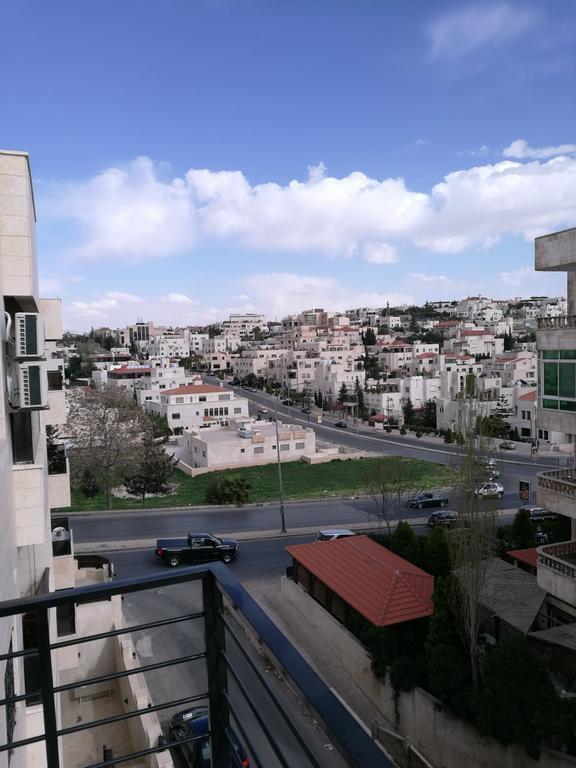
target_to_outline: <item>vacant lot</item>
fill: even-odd
[[[446,465],[425,461],[385,457],[353,460],[336,460],[325,464],[315,465],[293,462],[282,465],[283,486],[285,499],[324,498],[332,496],[342,496],[365,493],[368,485],[368,478],[375,470],[377,463],[384,462],[392,471],[396,462],[403,461],[408,487],[414,490],[441,488],[451,484],[454,472]],[[252,484],[252,501],[261,502],[278,499],[278,481],[277,466],[273,464],[264,466],[210,473],[192,479],[178,470],[174,471],[171,481],[178,485],[177,493],[168,496],[147,498],[144,506],[151,508],[160,507],[195,506],[205,504],[205,488],[217,475],[226,474],[245,477]],[[101,494],[93,498],[87,498],[75,490],[72,495],[72,510],[102,510],[106,508],[105,495]],[[142,499],[114,499],[114,509],[130,509],[143,507]]]

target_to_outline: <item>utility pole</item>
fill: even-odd
[[[276,441],[277,457],[278,479],[281,525],[281,533],[286,535],[287,531],[285,521],[285,515],[283,493],[282,475],[280,453],[278,422],[278,412],[275,404],[275,431]]]

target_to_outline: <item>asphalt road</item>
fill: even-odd
[[[234,634],[273,690],[274,697],[289,714],[306,743],[321,765],[327,768],[344,768],[345,764],[308,712],[297,700],[289,687],[251,647],[238,626]],[[253,704],[264,719],[267,727],[281,746],[288,765],[310,768],[310,763],[230,634],[227,631],[226,644],[232,665],[249,694]],[[178,616],[202,609],[200,583],[187,583],[166,588],[125,595],[123,602],[124,617],[129,625]],[[194,620],[134,633],[133,638],[142,664],[173,659],[203,650],[205,646],[202,620]],[[202,659],[147,672],[146,679],[153,701],[159,703],[204,693],[207,689],[206,667]],[[228,687],[232,712],[236,712],[260,761],[251,760],[251,764],[275,768],[280,765],[234,677],[229,674]],[[255,543],[247,545],[240,558],[229,567],[240,578],[249,582],[272,564],[276,583],[288,563],[288,556],[284,549],[287,542],[268,541],[259,549],[269,551],[258,557]],[[152,573],[166,567],[156,561],[151,550],[107,553],[115,563],[118,578],[132,578]],[[162,710],[161,722],[166,735],[170,718],[182,707]],[[232,727],[240,733],[233,716]]]

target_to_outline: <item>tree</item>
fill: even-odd
[[[511,528],[511,532],[514,548],[522,549],[534,547],[536,543],[534,530],[530,520],[530,515],[527,509],[521,509],[516,512]]]
[[[166,417],[160,414],[154,413],[148,413],[148,418],[152,431],[153,438],[162,438],[164,443],[172,433]]]
[[[419,542],[412,526],[407,521],[400,521],[397,525],[390,537],[388,545],[391,550],[396,554],[414,564],[419,565],[419,555],[420,551]]]
[[[357,418],[364,419],[365,414],[364,395],[358,377],[356,377],[354,387],[354,395],[356,399],[356,404]]]
[[[422,427],[430,429],[436,429],[436,410],[437,412],[436,402],[432,400],[428,400],[423,403],[422,420]]]
[[[337,402],[341,404],[345,403],[347,400],[349,396],[348,390],[346,384],[343,382],[340,388],[337,398]]]
[[[126,468],[136,463],[139,447],[147,428],[146,418],[128,394],[123,390],[112,387],[100,389],[71,389],[69,400],[69,409],[66,431],[71,443],[70,456],[72,481],[81,485],[87,473],[97,485],[105,490],[108,510],[112,508],[112,488],[124,479]]]
[[[524,637],[506,637],[493,648],[488,649],[482,663],[482,689],[478,698],[478,724],[481,730],[506,745],[515,742],[524,745],[529,755],[535,758],[539,757],[541,746],[557,729],[560,709],[560,703],[544,665],[532,650]]]
[[[144,503],[146,494],[162,492],[166,490],[166,485],[171,474],[178,461],[174,459],[174,455],[169,456],[153,436],[151,425],[138,444],[135,463],[131,465],[129,472],[125,477],[124,482],[126,488],[130,494],[142,497]]]
[[[372,327],[368,327],[365,332],[361,333],[361,337],[363,345],[367,348],[367,347],[375,345],[377,340],[376,335]]]
[[[484,438],[478,434],[478,425],[485,416],[485,404],[471,398],[464,398],[458,402],[457,429],[461,445],[454,489],[457,497],[458,521],[448,536],[452,567],[457,577],[456,582],[457,588],[452,593],[455,599],[454,610],[469,654],[473,684],[477,687],[479,680],[479,655],[478,636],[481,619],[480,599],[485,586],[487,561],[494,552],[496,544],[496,515],[495,500],[484,499],[476,494],[478,479],[478,466],[485,458],[486,447]]]
[[[225,474],[219,476],[211,481],[206,488],[205,495],[206,501],[210,504],[229,504],[233,503],[237,506],[242,506],[250,501],[251,485],[248,480],[242,477]]]
[[[390,538],[391,530],[391,521],[402,508],[403,498],[410,486],[408,470],[409,460],[399,457],[391,458],[380,458],[374,463],[369,472],[365,477],[365,484],[366,492],[371,498],[375,506],[378,525],[378,534],[382,534],[382,523],[386,525],[388,538]]]
[[[427,572],[436,577],[444,577],[449,575],[451,570],[450,553],[448,545],[446,532],[444,528],[440,526],[435,526],[425,540],[423,569]]]
[[[414,422],[415,416],[415,412],[412,401],[411,401],[410,397],[402,407],[403,414],[404,418],[404,423],[410,426]]]
[[[503,348],[504,352],[513,350],[514,346],[514,342],[511,329],[510,331],[505,331],[503,342],[504,340]]]

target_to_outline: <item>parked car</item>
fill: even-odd
[[[188,768],[211,768],[211,749],[209,735],[209,716],[207,707],[198,707],[175,714],[172,718],[169,727],[169,740],[178,742],[197,737],[205,737],[197,741],[178,744],[173,748],[178,755],[182,764]],[[228,768],[234,768],[238,766],[249,768],[249,761],[246,753],[232,729],[230,729],[230,752],[224,764]]]
[[[523,511],[528,512],[531,522],[538,522],[544,520],[557,520],[557,514],[550,511],[542,507],[526,505],[519,508],[518,512]]]
[[[502,498],[504,494],[504,490],[503,486],[499,483],[495,482],[487,482],[482,485],[475,491],[476,495],[485,498]]]
[[[176,567],[182,562],[192,564],[205,561],[220,560],[228,564],[237,558],[239,551],[239,545],[237,541],[230,539],[221,539],[209,533],[188,533],[187,538],[173,539],[161,539],[156,541],[155,556],[171,567]]]
[[[341,429],[346,428],[347,428],[347,423],[343,421],[337,421],[334,426]]]
[[[269,413],[269,409],[267,407],[261,406],[258,409],[258,413],[263,414],[267,414]]]
[[[427,525],[432,528],[437,526],[450,528],[457,520],[457,512],[450,510],[443,510],[441,511],[437,511],[432,513],[427,521]]]
[[[449,505],[449,499],[445,497],[440,496],[433,493],[425,492],[426,493],[421,493],[407,500],[405,504],[407,508],[416,508],[420,509],[426,507],[443,507]]]
[[[326,529],[318,531],[316,535],[316,541],[322,542],[331,541],[338,539],[351,537],[356,535],[353,531],[346,529]]]
[[[301,410],[301,412],[305,414],[309,414],[311,413],[311,409],[307,407],[302,407]]]
[[[499,444],[499,448],[502,450],[516,450],[516,445],[514,442],[508,441],[503,441]]]
[[[293,400],[289,398],[281,401],[282,403],[282,405],[288,406],[292,406],[293,404]]]

